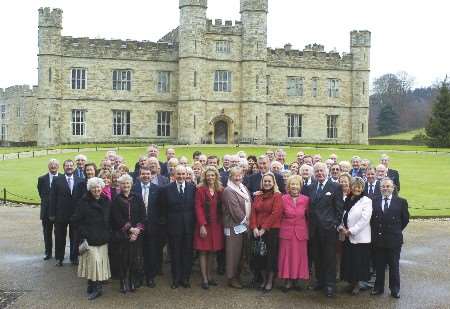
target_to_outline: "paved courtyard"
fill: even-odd
[[[43,243],[38,208],[26,207],[0,207],[0,308],[4,308],[12,299],[16,300],[7,308],[86,308],[90,307],[103,308],[287,308],[450,308],[450,221],[412,221],[407,229],[401,261],[401,299],[397,300],[393,299],[386,294],[380,297],[369,296],[369,292],[364,292],[357,296],[350,296],[341,291],[335,299],[327,299],[320,293],[310,291],[292,292],[285,294],[277,289],[266,295],[254,290],[235,290],[225,287],[224,277],[220,277],[220,286],[204,292],[199,286],[200,282],[197,266],[192,280],[192,288],[171,290],[167,276],[157,278],[157,288],[151,289],[145,287],[133,294],[121,295],[118,291],[118,283],[114,281],[105,286],[104,296],[92,302],[87,301],[85,295],[86,281],[76,277],[76,268],[67,264],[60,268],[55,268],[55,260],[43,261]],[[344,285],[338,284],[342,290]]]

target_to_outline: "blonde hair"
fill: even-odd
[[[300,191],[303,187],[303,180],[301,176],[299,175],[293,175],[289,177],[287,181],[286,190],[287,193],[290,193],[290,188],[293,182],[294,183],[299,183],[300,185]]]
[[[201,181],[199,187],[209,187],[209,186],[207,182],[206,175],[208,172],[213,172],[215,175],[214,187],[214,191],[217,192],[221,191],[223,188],[223,187],[220,181],[220,175],[217,168],[213,166],[206,166],[205,170],[202,173],[201,177]]]
[[[271,177],[274,184],[273,189],[272,189],[274,193],[280,192],[276,181],[275,175],[271,172],[267,172],[262,176],[260,184],[260,188],[262,191],[263,187],[264,178],[267,176]]]

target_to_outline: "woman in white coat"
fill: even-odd
[[[354,177],[351,183],[351,195],[346,200],[344,204],[344,214],[342,223],[338,228],[342,239],[344,239],[341,269],[341,275],[342,279],[350,283],[350,292],[354,295],[358,294],[360,290],[360,281],[369,281],[371,232],[370,223],[372,212],[372,203],[371,199],[364,195],[364,187],[365,183],[363,179],[359,177]]]

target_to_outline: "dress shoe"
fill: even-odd
[[[155,281],[154,283],[154,279],[147,279],[146,282],[147,287],[151,288],[155,288],[156,286]]]
[[[391,292],[391,296],[394,298],[399,299],[400,297],[400,293],[398,292]]]
[[[171,289],[177,289],[178,287],[178,283],[174,282],[173,282],[171,286]]]
[[[212,279],[208,281],[208,285],[212,286],[216,286],[219,284],[213,279]]]
[[[62,260],[58,260],[56,264],[57,267],[62,267],[63,265],[63,261]]]
[[[326,297],[327,297],[331,298],[335,296],[335,292],[334,292],[333,288],[328,287],[325,289],[325,293]]]
[[[94,282],[90,280],[88,280],[87,293],[87,294],[91,294],[94,290]]]
[[[191,288],[190,282],[187,280],[182,282],[181,281],[181,286],[184,288]]]
[[[46,261],[47,260],[51,259],[53,257],[51,255],[47,255],[42,259]]]
[[[207,290],[209,289],[209,286],[207,282],[202,282],[201,287],[202,289]]]
[[[374,289],[371,291],[371,295],[380,295],[384,293],[384,291],[380,290]]]

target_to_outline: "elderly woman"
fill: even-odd
[[[282,214],[280,226],[280,246],[278,264],[278,277],[285,280],[283,292],[288,292],[292,286],[294,280],[309,280],[309,267],[307,247],[308,239],[308,228],[307,215],[309,207],[309,197],[301,194],[303,182],[302,178],[298,175],[293,175],[288,179],[287,190],[287,194],[283,195],[282,200]]]
[[[191,167],[187,166],[186,167],[186,181],[192,183],[196,186],[197,184],[197,179],[194,174],[194,172]],[[182,165],[181,163],[180,165]]]
[[[131,191],[133,182],[132,177],[127,174],[121,176],[118,180],[120,187],[120,194],[114,200],[111,208],[113,237],[118,243],[119,266],[120,286],[120,291],[123,293],[135,291],[135,281],[142,272],[142,237],[144,228],[144,224],[146,220],[146,209],[142,197],[137,195]]]
[[[129,174],[130,172],[128,166],[125,166],[127,165],[121,163],[120,166],[119,164],[116,170],[119,171],[121,176],[124,175]]]
[[[259,288],[266,292],[271,292],[275,276],[277,272],[278,265],[279,230],[282,211],[282,195],[279,190],[273,173],[266,173],[261,180],[261,192],[263,193],[256,196],[252,205],[250,221],[250,228],[252,232],[253,242],[262,240],[266,246],[266,252],[264,256],[257,252],[253,252],[252,263],[256,278],[261,275],[263,280]]]
[[[223,219],[225,238],[226,266],[226,274],[229,286],[235,288],[242,289],[239,276],[238,268],[242,255],[243,243],[247,233],[251,211],[251,197],[249,192],[242,182],[243,177],[241,168],[233,166],[230,170],[230,175],[228,183],[222,195],[223,215]]]
[[[277,161],[273,161],[271,164],[270,169],[272,173],[276,173],[280,174],[283,169],[283,164]]]
[[[99,174],[99,178],[103,179],[105,185],[102,191],[102,195],[111,201],[116,197],[114,196],[113,195],[113,190],[111,190],[112,177],[112,173],[111,172],[106,170],[107,171],[101,171]]]
[[[359,177],[352,178],[351,189],[351,194],[346,200],[344,204],[344,214],[342,222],[338,229],[341,235],[345,236],[341,270],[342,279],[350,283],[350,290],[353,295],[357,295],[360,290],[360,281],[369,281],[371,230],[370,223],[372,212],[372,200],[364,195],[364,190],[365,184],[363,179]]]
[[[352,168],[352,166],[350,162],[348,161],[340,161],[339,164],[341,171],[341,173],[350,173],[350,172]]]
[[[313,180],[312,178],[313,172],[313,167],[307,164],[304,164],[300,167],[299,174],[302,178],[302,183],[305,187],[310,186]]]
[[[100,195],[105,184],[101,178],[93,177],[87,181],[87,188],[88,192],[83,196],[71,220],[78,225],[78,230],[82,244],[88,245],[88,250],[80,253],[78,269],[78,276],[84,278],[88,278],[88,286],[87,291],[89,300],[92,300],[102,295],[102,281],[106,281],[111,277],[108,253],[108,242],[110,239],[110,202],[105,198]]]
[[[222,217],[222,211],[221,196],[223,188],[219,180],[220,178],[218,170],[212,166],[207,166],[202,178],[202,182],[197,189],[195,197],[196,225],[194,237],[194,248],[200,252],[200,265],[202,277],[202,288],[207,289],[211,286],[218,285],[211,275],[213,257],[214,253],[223,250],[224,244]]]
[[[293,175],[291,171],[290,170],[286,170],[281,173],[283,177],[283,180],[286,188],[288,180],[292,175]]]
[[[195,161],[192,165],[192,169],[194,174],[195,179],[194,183],[197,184],[199,184],[201,180],[201,178],[204,168],[203,164],[199,161]]]
[[[292,175],[299,175],[299,170],[300,166],[299,166],[298,162],[292,162],[289,166],[289,170],[291,171]]]
[[[342,173],[339,177],[339,183],[341,187],[344,201],[351,195],[351,187],[352,177],[347,173]]]

